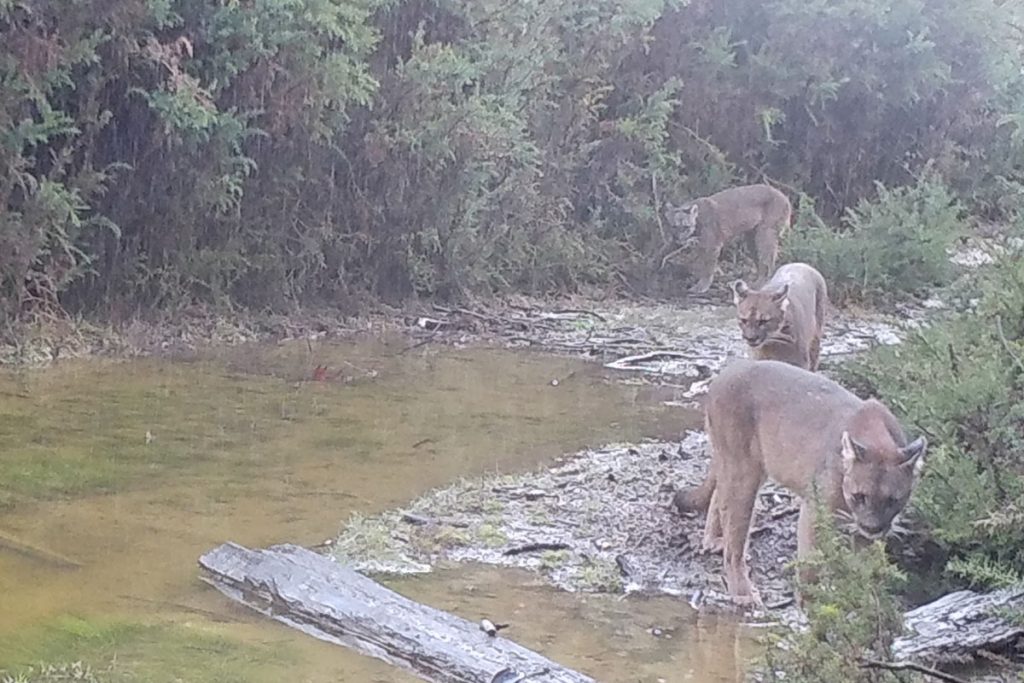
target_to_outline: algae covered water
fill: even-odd
[[[197,580],[196,557],[226,539],[257,547],[285,541],[311,545],[333,536],[351,515],[380,512],[461,477],[528,470],[565,452],[613,441],[679,435],[679,416],[653,399],[645,388],[609,381],[598,366],[564,358],[487,349],[411,348],[402,340],[369,339],[329,345],[254,346],[176,360],[152,359],[124,362],[77,361],[42,370],[3,373],[0,385],[0,670],[19,671],[38,663],[86,662],[101,681],[396,681],[413,679],[381,663],[311,639],[239,608]],[[460,564],[426,576],[386,581],[408,596],[472,619],[494,614],[515,624],[509,637],[605,681],[733,681],[742,669],[742,637],[734,624],[696,615],[681,601],[574,595],[549,589],[526,573]]]

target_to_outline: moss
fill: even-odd
[[[101,681],[144,681],[148,683],[175,683],[179,681],[221,683],[279,680],[284,668],[291,663],[280,647],[262,644],[258,647],[238,642],[190,625],[148,624],[116,620],[63,617],[43,626],[28,630],[0,643],[0,668],[9,679],[37,682],[66,680]],[[37,662],[76,662],[69,665],[41,665]]]
[[[356,513],[351,516],[342,533],[335,544],[332,553],[336,558],[344,558],[352,560],[369,561],[395,560],[400,559],[390,528],[386,520],[379,518],[372,518]]]
[[[570,556],[569,552],[565,550],[549,550],[542,553],[540,557],[540,565],[542,569],[550,571],[564,566],[568,560]]]
[[[494,497],[485,498],[481,503],[481,509],[484,514],[493,515],[503,512],[505,509],[505,502],[496,496]]]
[[[551,524],[552,520],[550,512],[546,509],[542,507],[536,507],[536,508],[529,510],[527,514],[527,521],[532,524],[538,526],[547,526]]]
[[[464,547],[471,544],[472,538],[468,530],[451,527],[441,527],[432,537],[434,544],[438,547],[445,548]]]
[[[598,592],[620,592],[623,588],[622,578],[618,566],[612,561],[598,558],[590,560],[580,571],[580,582],[583,589]]]
[[[506,545],[508,541],[507,535],[497,526],[491,523],[485,523],[476,527],[476,535],[479,541],[485,546],[491,548],[497,548]]]

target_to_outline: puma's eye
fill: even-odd
[[[770,319],[766,318],[759,318],[757,322],[759,326],[763,326],[770,322]]]
[[[893,508],[898,506],[900,501],[894,497],[888,497],[885,502],[886,506]]]
[[[855,505],[859,506],[863,506],[866,502],[866,495],[861,493],[857,493],[852,496]]]

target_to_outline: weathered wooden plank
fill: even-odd
[[[979,594],[972,591],[957,591],[905,613],[906,635],[894,641],[893,652],[896,659],[938,662],[962,662],[968,660],[981,650],[1000,648],[1024,636],[1024,627],[1006,618],[1006,611],[1024,609],[1024,587]]]
[[[500,673],[507,668],[525,674],[545,673],[528,677],[534,683],[595,683],[592,678],[563,667],[501,636],[491,637],[470,621],[409,599],[352,570],[314,552],[292,545],[275,546],[265,550],[252,550],[227,542],[199,558],[205,580],[228,596],[257,611],[321,639],[339,644],[408,670],[426,680],[441,683],[486,683],[519,680],[518,676]]]

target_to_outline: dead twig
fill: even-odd
[[[514,556],[533,552],[544,551],[553,551],[566,550],[570,549],[570,545],[562,542],[535,542],[507,549],[503,554],[506,556]]]
[[[394,356],[399,356],[416,349],[426,345],[430,343],[434,340],[434,335],[432,335],[425,339],[419,341],[413,344],[406,346],[397,352]]]
[[[562,314],[576,314],[590,316],[602,322],[607,322],[607,319],[602,315],[596,312],[586,309],[571,308],[567,309],[557,309],[550,312],[557,315]]]
[[[996,316],[996,324],[998,335],[1003,346],[1007,353],[1021,371],[1024,371],[1024,362],[1012,349],[1004,333],[1001,320],[1001,316]]]
[[[776,510],[770,514],[770,519],[774,521],[778,520],[784,517],[799,513],[800,509],[799,506],[790,506],[780,510]]]
[[[651,180],[652,196],[654,200],[655,207],[655,214],[657,221],[658,230],[663,244],[668,241],[668,236],[662,218],[662,203],[657,181],[657,173],[652,171]]]
[[[873,659],[863,660],[860,666],[864,668],[884,669],[890,671],[912,671],[949,683],[968,683],[965,679],[914,662],[906,661],[893,662]]]
[[[417,526],[425,526],[429,525],[433,522],[430,518],[410,512],[404,512],[400,515],[403,521],[409,524]]]

